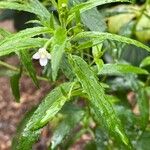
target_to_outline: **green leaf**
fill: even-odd
[[[93,109],[93,110],[98,117],[102,124],[106,125],[105,126],[112,135],[115,136],[118,141],[122,141],[128,148],[131,148],[130,142],[125,133],[122,126],[120,121],[118,117],[117,117],[111,104],[107,99],[106,94],[105,96],[104,90],[100,84],[98,83],[98,79],[94,73],[90,68],[86,62],[81,58],[77,56],[71,56],[70,58],[70,62],[72,66],[72,68],[79,81],[82,85],[83,89],[87,94],[88,95],[90,100],[91,106]]]
[[[94,60],[96,64],[98,72],[98,74],[100,74],[102,69],[104,68],[103,65],[104,67],[104,63],[102,59],[99,59],[95,58]]]
[[[148,94],[147,96],[145,88],[139,88],[137,92],[137,101],[139,106],[140,114],[140,121],[143,131],[145,129],[148,124],[149,120],[149,105]]]
[[[149,150],[150,144],[149,140],[150,138],[150,131],[146,130],[148,131],[143,132],[143,133],[140,137],[136,143],[136,150]]]
[[[50,19],[50,14],[48,10],[37,0],[29,0],[29,2],[25,1],[27,2],[18,3],[20,2],[5,1],[1,1],[0,4],[0,8],[3,9],[10,9],[22,11],[25,11],[38,15],[39,19],[40,18],[43,22],[44,20],[48,22]]]
[[[72,19],[75,15],[76,12],[80,11],[80,13],[82,13],[97,6],[109,3],[116,2],[133,2],[133,0],[106,0],[108,1],[104,0],[89,0],[89,1],[82,3],[78,4],[80,5],[75,5],[74,8],[73,6],[69,12],[70,16],[68,17],[68,21],[69,23],[71,19],[72,21]]]
[[[25,49],[35,48],[39,47],[37,48],[43,47],[43,46],[47,41],[47,39],[41,38],[21,38],[23,39],[14,40],[10,40],[5,43],[1,44],[0,45],[0,56],[8,55],[9,54],[13,52],[18,52]]]
[[[150,64],[150,56],[147,57],[141,62],[140,67],[142,67],[149,66]]]
[[[31,13],[33,13],[37,15],[38,15],[39,19],[40,17],[41,23],[45,26],[50,27],[50,22],[51,14],[50,13],[44,5],[37,0],[30,0],[29,6],[30,4]]]
[[[60,67],[62,71],[69,80],[72,81],[75,77],[74,73],[73,72],[69,63],[68,58],[66,54],[64,54],[62,58],[62,60],[60,66]]]
[[[36,72],[34,66],[33,66],[31,57],[28,51],[26,50],[22,50],[20,53],[20,57],[22,62],[28,73],[32,79],[32,80],[37,87],[39,86],[39,84],[36,76]]]
[[[4,38],[10,35],[11,33],[1,28],[0,29],[0,35]]]
[[[101,31],[101,32],[106,30],[106,24],[104,20],[104,18],[96,8],[92,8],[94,9],[91,9],[81,14],[81,19],[84,25],[85,25],[92,31]]]
[[[79,51],[80,51],[91,47],[94,46],[93,42],[92,41],[88,41],[80,43],[79,47],[78,45],[77,48]],[[98,43],[100,43],[99,41]],[[101,40],[101,42],[102,42],[102,41]]]
[[[3,9],[11,9],[18,10],[22,11],[20,10],[31,12],[31,9],[28,4],[25,8],[25,5],[20,3],[18,3],[14,1],[15,2],[7,1],[1,1],[0,4],[0,8]]]
[[[84,38],[87,39],[85,38],[90,38],[91,40],[96,39],[101,41],[99,42],[106,40],[112,40],[125,43],[127,44],[131,44],[144,49],[150,52],[150,47],[147,46],[143,44],[142,43],[132,39],[122,36],[114,34],[109,33],[95,32],[83,32],[78,34],[71,40],[76,40],[74,41],[80,40]]]
[[[85,12],[81,13],[81,19],[84,25],[88,27],[91,31],[101,31],[101,32],[106,30],[107,27],[103,16],[104,15],[100,14],[100,12],[96,9],[98,8],[93,8],[89,10],[88,10]],[[85,2],[84,0],[75,0],[71,3],[74,3],[74,5],[77,5],[78,3]],[[79,22],[80,20],[80,13],[79,15]]]
[[[20,102],[20,90],[19,81],[21,77],[21,73],[22,71],[21,70],[23,69],[20,69],[20,72],[15,74],[14,75],[10,77],[10,82],[13,95],[15,98],[16,102]]]
[[[104,64],[102,68],[98,73],[98,74],[103,75],[121,75],[130,73],[139,74],[143,74],[147,75],[148,73],[146,70],[142,69],[141,68],[126,64]]]
[[[108,136],[105,131],[101,128],[97,127],[95,130],[95,142],[97,149],[98,150],[106,150],[107,149],[107,145],[105,145],[105,141],[108,141]]]
[[[131,109],[125,106],[119,105],[115,105],[115,107],[114,108],[117,114],[121,120],[121,122],[126,126],[124,127],[134,126],[136,123],[136,117],[138,116],[135,116]]]
[[[92,53],[94,58],[94,62],[96,63],[98,70],[98,72],[100,72],[104,64],[103,60],[101,59],[100,59],[103,54],[102,50],[102,46],[104,45],[100,44],[99,45],[93,46],[92,49]]]
[[[136,46],[132,45],[125,45],[124,47],[123,45],[123,49],[122,47],[120,58],[124,60],[133,65],[138,66],[139,66],[141,61],[147,56],[148,56],[149,52],[145,51],[142,49]]]
[[[52,78],[55,82],[56,79],[60,64],[62,59],[63,53],[64,53],[67,39],[67,37],[65,29],[64,29],[60,27],[61,28],[59,28],[55,31],[54,36],[52,42],[52,54],[51,52],[52,58],[51,62],[52,64]]]
[[[108,3],[119,2],[130,2],[130,3],[134,1],[132,0],[106,0],[108,1],[104,0],[100,0],[102,1],[96,0],[90,0],[84,3],[82,3],[73,7],[70,11],[70,13],[73,13],[77,11],[83,12],[90,9],[100,5],[103,5]]]
[[[51,139],[52,142],[50,143],[52,143],[51,148],[53,149],[62,142],[62,141],[65,137],[69,135],[70,131],[72,131],[76,124],[82,119],[84,112],[80,110],[74,110],[73,108],[73,111],[68,113],[63,120],[57,127],[55,130]]]
[[[72,85],[75,83],[65,83],[61,85],[48,94],[44,100],[40,105],[37,110],[36,110],[29,123],[29,128],[36,129],[41,127],[45,125],[51,119],[52,119],[57,112],[62,108],[65,103],[70,97],[67,97],[71,89],[72,91]],[[63,94],[66,93],[65,95]],[[62,92],[63,91],[65,92]]]
[[[74,83],[67,82],[69,83],[65,83],[59,86],[50,92],[38,107],[33,114],[24,127],[24,128],[20,134],[18,141],[18,144],[16,148],[13,149],[18,150],[31,150],[33,144],[38,138],[38,136],[40,132],[39,128],[41,128],[49,122],[61,109],[64,106],[65,102],[71,97],[64,96],[63,92],[62,94],[62,88],[65,93],[69,94],[71,89],[72,91],[72,85],[73,87]]]
[[[47,9],[43,4],[38,1],[40,0],[30,0],[29,4],[31,9],[31,12],[38,15],[39,16],[41,16],[39,17],[48,21],[50,20],[51,13],[50,15],[50,13]]]
[[[26,24],[36,24],[41,26],[42,25],[40,21],[38,20],[30,20],[25,23]]]
[[[16,134],[13,139],[12,144],[12,150],[31,150],[32,148],[33,142],[34,142],[38,139],[40,132],[40,130],[33,131],[29,131],[29,130],[24,133],[27,133],[23,135],[22,132],[24,132],[24,128],[25,128],[28,122],[33,114],[35,110],[35,108],[33,108],[28,112],[27,112],[17,128],[17,130]]]
[[[10,36],[6,38],[0,42],[0,56],[3,56],[13,52],[15,52],[23,49],[37,47],[43,47],[44,43],[46,42],[45,39],[37,38],[30,38],[41,34],[42,34],[50,32],[52,32],[51,30],[46,27],[36,27],[32,28],[26,29],[15,34],[13,34]]]
[[[0,42],[0,45],[7,42],[11,40],[19,40],[19,41],[23,38],[28,38],[36,36],[42,34],[48,33],[52,33],[53,31],[50,29],[46,27],[32,27],[34,28],[30,28],[26,29],[14,34],[10,34],[12,35],[10,36],[9,37],[5,39]]]
[[[119,96],[122,91],[122,93],[126,93],[124,92],[130,90],[136,91],[134,90],[138,89],[138,82],[139,82],[138,78],[136,74],[127,74],[124,76],[120,77],[116,77],[112,80],[110,80],[108,84],[109,84],[112,90],[112,91],[116,91],[116,92],[118,91]]]

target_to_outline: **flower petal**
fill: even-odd
[[[39,61],[41,66],[46,66],[48,62],[48,59],[47,58],[43,58],[43,60],[41,57]]]
[[[37,52],[31,57],[34,59],[40,59],[40,55],[39,52]]]
[[[49,53],[47,53],[47,58],[50,59],[51,59],[51,54]]]
[[[46,52],[46,48],[42,47],[44,48],[41,48],[38,50],[40,54],[41,53]]]

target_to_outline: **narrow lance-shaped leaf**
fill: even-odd
[[[42,24],[45,26],[50,27],[50,22],[51,14],[50,13],[44,5],[40,2],[38,1],[40,0],[30,0],[29,3],[32,13],[37,14],[37,15],[40,19]]]
[[[0,42],[0,56],[6,55],[12,52],[19,51],[21,49],[36,47],[40,47],[38,46],[42,44],[39,44],[40,40],[41,42],[43,41],[44,43],[45,39],[36,38],[30,38],[41,34],[52,32],[51,30],[46,27],[35,27],[33,28],[25,29],[25,30],[18,32],[20,33],[13,34],[10,36],[6,38]],[[43,43],[42,45],[44,45]],[[35,42],[34,40],[35,39]]]
[[[36,108],[32,108],[29,112],[26,113],[24,117],[21,121],[18,127],[17,126],[17,130],[15,136],[13,137],[11,149],[14,150],[31,150],[31,149],[33,142],[37,140],[39,136],[40,132],[40,129],[35,131],[30,131],[26,132],[26,133],[23,137],[22,135],[22,131],[23,133],[25,126],[26,128],[26,125],[30,119],[34,112]]]
[[[144,49],[150,52],[150,47],[149,47],[145,45],[140,42],[137,41],[133,39],[118,35],[109,33],[97,32],[83,32],[78,34],[73,38],[71,39],[77,41],[84,38],[86,38],[84,39],[89,38],[91,40],[93,39],[100,40],[100,42],[106,40],[112,40],[125,43],[127,44],[131,44]]]
[[[13,52],[19,52],[21,50],[33,48],[38,48],[43,46],[47,41],[47,39],[43,38],[22,38],[20,42],[20,40],[16,41],[18,40],[14,41],[16,40],[12,41],[14,40],[9,40],[7,43],[0,45],[0,56],[8,55],[9,54]]]
[[[10,35],[12,34],[4,29],[0,28],[0,35],[4,38]],[[0,39],[1,39],[1,38],[0,37]]]
[[[38,81],[36,76],[36,72],[34,66],[33,66],[31,57],[28,51],[26,50],[22,50],[20,53],[20,57],[23,64],[25,68],[29,74],[33,81],[36,86],[40,85],[38,83]]]
[[[51,14],[50,13],[44,5],[40,2],[38,1],[40,0],[30,0],[29,3],[29,4],[31,8],[33,13],[38,14],[36,15],[41,16],[39,17],[48,21],[50,20],[50,16]]]
[[[75,78],[75,76],[73,72],[69,63],[68,58],[66,54],[64,54],[62,58],[62,60],[60,66],[61,69],[65,76],[71,81]]]
[[[5,43],[11,40],[21,40],[23,38],[28,38],[36,36],[41,34],[50,33],[54,32],[50,29],[46,27],[32,27],[34,28],[30,28],[26,29],[14,34],[10,34],[12,35],[10,36],[9,37],[5,39],[0,42],[0,45]]]
[[[103,44],[100,44],[92,47],[92,52],[94,60],[94,61],[96,64],[98,71],[99,73],[102,68],[104,64],[103,60],[101,59],[100,59],[103,54],[102,49]]]
[[[146,70],[142,69],[141,68],[126,64],[104,64],[100,71],[99,70],[98,74],[103,75],[121,75],[130,73],[139,74],[143,74],[147,75],[148,73]]]
[[[20,69],[20,72],[16,73],[10,77],[10,81],[12,92],[15,98],[16,102],[19,102],[20,100],[20,88],[19,83],[22,71],[22,69]]]
[[[59,68],[63,54],[65,49],[67,38],[66,32],[65,29],[64,29],[60,27],[55,31],[52,43],[52,61],[51,59],[52,67],[52,78],[55,82]]]
[[[44,100],[40,105],[36,111],[35,112],[30,121],[29,126],[31,128],[36,129],[41,127],[47,123],[63,106],[65,103],[70,97],[67,97],[71,89],[72,91],[72,85],[75,83],[72,83],[68,82],[70,83],[65,83],[61,85],[48,94]]]
[[[106,29],[106,25],[103,15],[96,9],[98,8],[93,8],[89,10],[88,10],[85,12],[81,13],[81,19],[84,25],[85,25],[92,31],[104,31]],[[74,7],[75,6],[82,2],[86,2],[83,0],[75,0],[72,2],[69,3],[74,3]],[[79,19],[80,21],[80,16]]]
[[[13,9],[17,10],[22,11],[20,10],[31,12],[31,7],[30,9],[29,5],[26,5],[26,8],[24,4],[21,4],[14,1],[15,2],[9,1],[1,1],[0,4],[0,8],[3,9],[11,9],[15,10]]]
[[[117,117],[111,104],[107,99],[106,94],[105,96],[104,90],[98,82],[98,80],[96,76],[85,61],[81,58],[77,56],[70,56],[70,62],[74,71],[75,74],[82,85],[83,89],[87,94],[89,97],[91,103],[91,107],[92,107],[95,113],[99,118],[101,121],[101,123],[105,125],[109,132],[112,133],[113,137],[114,135],[119,142],[120,140],[129,148],[131,148],[131,144],[124,131],[120,121],[118,117]]]
[[[65,83],[59,86],[50,92],[46,97],[35,111],[31,117],[26,123],[24,126],[24,128],[18,137],[18,145],[13,149],[18,150],[31,150],[32,148],[33,143],[36,142],[37,139],[40,132],[39,128],[43,127],[46,124],[59,112],[65,103],[69,98],[67,94],[70,93],[70,90],[72,90],[72,85],[74,85],[74,83],[73,83],[67,82],[69,83]],[[64,95],[64,91],[66,94],[67,95]],[[63,92],[62,94],[62,90],[63,88]]]
[[[48,10],[37,0],[30,0],[22,3],[9,1],[1,1],[0,4],[0,8],[3,9],[10,9],[22,11],[26,11],[37,15],[41,20],[46,19],[44,20],[49,21],[50,17],[50,14]]]
[[[80,11],[80,13],[82,13],[97,6],[102,5],[109,3],[116,2],[130,2],[130,3],[134,1],[132,0],[89,0],[89,1],[82,3],[78,4],[80,5],[75,5],[69,12],[70,16],[68,17],[68,21],[69,23],[71,19],[72,21],[72,19],[75,15],[76,12]]]
[[[70,13],[72,13],[80,10],[80,12],[83,12],[90,9],[100,5],[102,5],[115,2],[130,2],[130,3],[134,1],[132,0],[90,0],[84,3],[82,3],[73,7],[70,11]]]
[[[145,58],[144,58],[140,65],[141,67],[150,66],[150,56],[149,56]]]

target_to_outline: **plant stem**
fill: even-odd
[[[3,66],[9,69],[14,71],[19,72],[19,69],[18,68],[11,65],[2,61],[0,61],[0,66]],[[37,79],[39,80],[46,81],[50,81],[48,79],[40,76],[37,76]],[[29,76],[29,74],[25,71],[22,72],[26,75]]]
[[[52,42],[52,38],[50,39],[45,43],[44,48],[47,49],[47,48],[50,44]]]
[[[19,69],[9,64],[2,61],[0,61],[0,65],[5,67],[11,70],[16,71],[17,71],[18,73]]]

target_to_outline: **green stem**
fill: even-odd
[[[18,73],[19,69],[13,66],[6,63],[2,61],[0,61],[0,66],[3,66],[11,70],[16,71],[17,71]]]
[[[47,48],[50,44],[52,40],[52,38],[50,39],[45,43],[44,48],[47,49]]]
[[[149,86],[150,84],[150,75],[149,75],[146,81],[145,86]]]
[[[11,70],[18,72],[20,71],[18,68],[11,65],[2,61],[0,61],[0,66],[3,66]],[[50,81],[46,78],[39,76],[37,76],[37,78],[38,80],[47,81],[49,82]],[[28,73],[24,71],[23,73],[28,76],[30,75]]]

